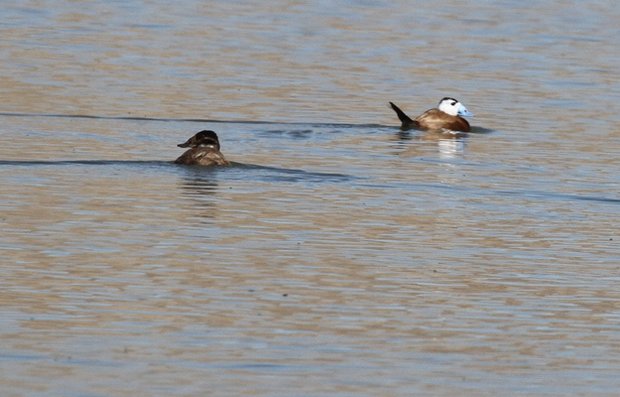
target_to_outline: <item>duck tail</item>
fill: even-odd
[[[413,127],[417,127],[417,122],[408,116],[397,106],[392,102],[389,102],[389,103],[391,107],[396,113],[398,117],[402,124],[401,129],[405,130]]]

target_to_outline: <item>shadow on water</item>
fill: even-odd
[[[220,188],[219,181],[251,180],[259,182],[276,183],[335,183],[346,182],[354,178],[345,174],[312,172],[296,169],[289,169],[232,162],[230,166],[214,167],[179,165],[173,164],[181,174],[180,189],[181,195],[188,199],[191,204],[191,212],[195,218],[207,223],[217,215],[217,202],[215,198]]]
[[[490,134],[496,132],[496,130],[482,127],[478,126],[471,126],[471,129],[470,134]]]
[[[261,131],[258,135],[267,137],[278,136],[286,136],[290,137],[294,139],[306,139],[314,134],[314,130],[310,129],[270,129],[272,130]]]
[[[299,169],[293,169],[232,162],[230,166],[218,167],[189,166],[185,165],[179,166],[192,171],[192,175],[196,176],[203,175],[211,175],[215,177],[217,174],[227,172],[227,179],[246,179],[250,177],[254,180],[269,182],[298,182],[321,183],[338,183],[350,181],[357,178],[351,175],[336,173],[312,172]]]

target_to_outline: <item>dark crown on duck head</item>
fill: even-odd
[[[453,102],[452,105],[454,105],[458,102],[460,102],[454,98],[450,97],[445,97],[443,98],[438,102],[441,103],[444,101],[449,101]]]
[[[216,147],[219,151],[220,145],[219,140],[217,135],[214,131],[208,130],[202,130],[187,140],[185,143],[179,144],[176,146],[184,148],[187,147],[194,147],[212,145]]]

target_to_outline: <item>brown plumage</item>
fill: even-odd
[[[389,102],[392,108],[396,113],[401,123],[401,130],[405,131],[413,128],[417,128],[425,130],[445,130],[465,132],[470,132],[470,126],[467,120],[457,115],[451,115],[437,108],[429,109],[414,119],[412,119],[393,103]],[[457,103],[459,102],[450,98],[443,98],[440,104],[444,101],[451,100]]]
[[[220,143],[217,135],[214,131],[204,130],[195,134],[184,143],[176,145],[181,148],[190,147],[190,149],[183,153],[180,157],[175,160],[176,164],[210,166],[214,165],[221,166],[230,164],[220,151]]]

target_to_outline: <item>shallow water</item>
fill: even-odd
[[[311,6],[303,2],[238,3],[222,2],[94,2],[87,7],[53,1],[7,4],[1,29],[0,255],[0,388],[9,396],[259,395],[264,396],[457,395],[480,396],[513,395],[615,395],[620,387],[620,315],[618,225],[620,207],[618,86],[617,7],[611,2],[548,2],[534,8],[510,1],[480,4],[340,1]],[[459,97],[474,114],[474,133],[456,138],[417,131],[402,134],[387,101],[392,100],[413,116],[447,95]],[[204,127],[216,130],[232,166],[214,169],[171,164],[182,151],[176,145]]]

